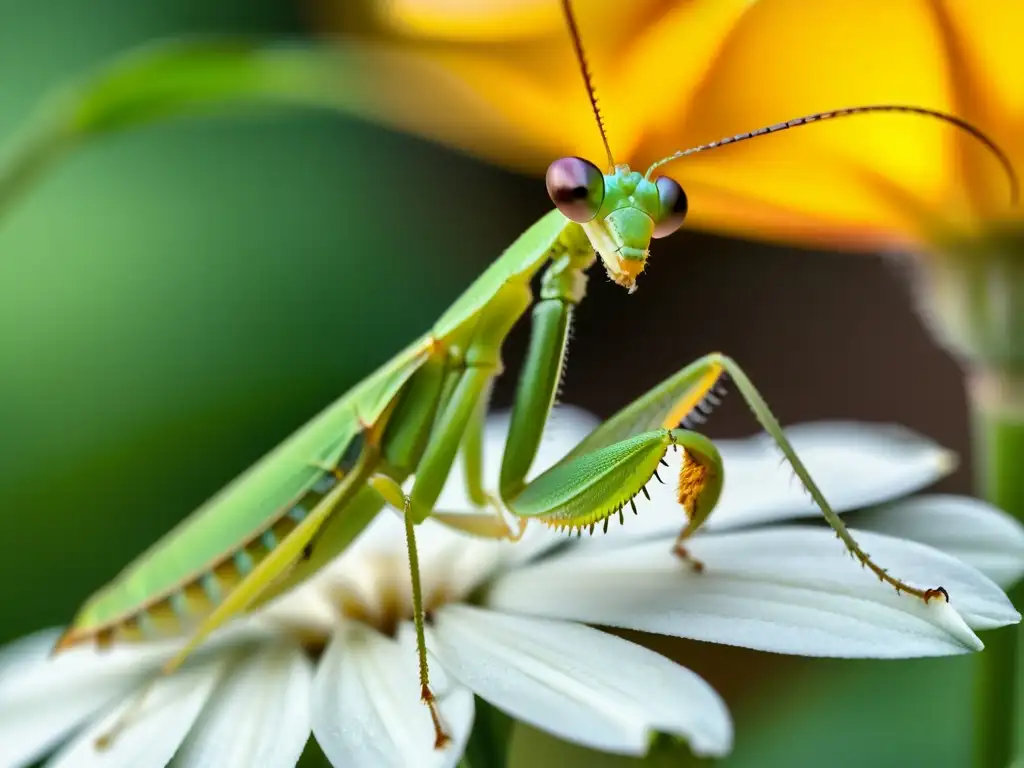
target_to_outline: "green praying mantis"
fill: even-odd
[[[686,366],[602,423],[554,465],[527,483],[559,387],[574,308],[586,297],[587,272],[599,261],[610,279],[632,294],[649,258],[651,240],[671,236],[685,221],[689,203],[681,184],[654,171],[682,157],[817,122],[876,112],[903,112],[944,121],[972,135],[994,153],[1007,171],[1016,197],[1016,178],[1006,156],[980,131],[953,115],[909,105],[869,105],[817,113],[684,150],[656,162],[643,174],[613,160],[569,0],[562,0],[568,29],[607,155],[607,172],[579,156],[557,159],[548,170],[545,183],[555,207],[526,230],[423,335],[308,422],[161,539],[85,603],[55,648],[55,653],[91,641],[99,646],[181,636],[183,643],[161,672],[171,675],[216,629],[300,584],[341,553],[386,505],[403,515],[408,546],[422,699],[434,722],[436,748],[449,741],[429,683],[415,526],[430,518],[470,535],[517,541],[530,520],[578,534],[631,511],[671,449],[683,451],[676,496],[686,518],[674,546],[682,567],[704,568],[687,551],[687,542],[714,510],[723,487],[725,467],[713,442],[690,428],[714,402],[723,380],[730,379],[851,554],[882,581],[918,600],[950,599],[942,587],[920,589],[889,573],[864,552],[822,495],[761,395],[739,365],[724,354],[712,353]],[[504,369],[501,353],[506,336],[531,311],[531,338],[516,389],[496,493],[484,486],[482,433],[492,385]],[[434,508],[460,451],[465,465],[464,484],[478,511],[470,514],[449,514]],[[103,747],[130,721],[124,718],[100,742]]]

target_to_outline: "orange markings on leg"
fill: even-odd
[[[678,502],[684,509],[689,519],[693,519],[696,509],[698,499],[706,484],[708,471],[707,467],[702,463],[688,450],[684,448],[680,470],[677,497]]]
[[[700,379],[693,390],[685,397],[679,401],[666,417],[662,426],[669,429],[676,427],[696,408],[716,384],[725,369],[719,364],[714,362]]]

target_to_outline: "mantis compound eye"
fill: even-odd
[[[655,182],[658,190],[659,200],[659,218],[655,225],[652,237],[657,238],[663,238],[675,232],[682,224],[685,219],[688,209],[688,202],[685,192],[677,182],[668,177],[659,177]]]
[[[551,200],[566,218],[581,224],[594,220],[601,207],[605,194],[604,175],[596,165],[579,157],[566,157],[555,161],[549,167],[546,174],[546,185]]]

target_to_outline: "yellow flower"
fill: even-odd
[[[576,0],[575,9],[615,158],[641,169],[673,151],[815,112],[863,104],[904,103],[940,110],[965,118],[990,136],[1024,169],[1024,3],[1014,0],[880,0],[852,3],[846,0]],[[971,235],[992,222],[1022,215],[1010,207],[1008,179],[997,161],[977,141],[945,124],[909,115],[871,114],[801,128],[683,159],[664,168],[688,190],[691,225],[747,236],[834,247],[916,246],[940,237]],[[557,0],[391,0],[384,2],[332,0],[324,15],[328,29],[368,41],[366,70],[376,92],[371,116],[517,170],[539,173],[558,156],[577,153],[603,164],[604,153]]]

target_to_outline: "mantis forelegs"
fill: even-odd
[[[499,365],[496,353],[508,329],[502,328],[497,318],[513,316],[495,306],[488,318],[489,328],[500,331],[491,338],[480,332],[466,358],[481,368],[463,371],[445,411],[432,431],[430,443],[416,470],[416,480],[408,499],[381,477],[376,482],[383,497],[398,510],[408,506],[416,523],[431,515],[442,522],[474,534],[516,540],[523,534],[523,525],[517,533],[510,530],[502,514],[505,500],[519,492],[537,453],[548,415],[555,401],[565,359],[573,308],[585,295],[585,270],[593,261],[593,252],[568,250],[554,259],[542,277],[539,301],[534,305],[530,346],[517,389],[501,470],[500,498],[493,497],[482,486],[482,434],[490,385]],[[492,513],[448,515],[434,508],[460,443],[465,461],[467,493],[475,505],[492,507]],[[514,285],[505,286],[510,297],[517,291]],[[529,291],[521,286],[520,295]]]
[[[530,345],[522,372],[511,417],[501,469],[500,492],[503,498],[513,497],[523,488],[525,479],[537,454],[545,424],[555,400],[565,358],[573,304],[560,298],[550,298],[536,303],[533,313]]]
[[[521,491],[538,450],[545,425],[556,398],[566,358],[573,309],[585,296],[585,270],[593,259],[592,255],[567,253],[552,263],[542,278],[540,298],[533,311],[530,344],[518,385],[501,469],[500,492],[502,499],[507,501]]]
[[[678,499],[689,517],[676,542],[677,553],[688,558],[683,543],[699,529],[716,506],[722,485],[724,468],[719,454],[710,441],[696,433],[674,428],[681,422],[685,423],[698,410],[725,374],[731,377],[762,427],[771,436],[826,519],[852,555],[883,582],[926,601],[939,596],[949,599],[944,589],[919,589],[889,574],[864,552],[824,497],[762,397],[738,364],[718,353],[705,356],[678,372],[626,407],[587,436],[567,456],[506,501],[511,511],[518,516],[537,518],[556,527],[581,528],[607,522],[607,517],[622,510],[654,474],[666,448],[676,442],[684,449],[684,459],[679,478]]]

